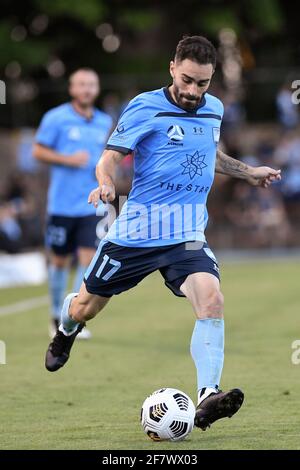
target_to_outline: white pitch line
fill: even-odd
[[[0,317],[3,316],[15,314],[23,312],[43,306],[47,305],[49,301],[49,299],[48,295],[44,295],[46,296],[42,296],[34,298],[27,299],[16,303],[3,306],[0,307]]]

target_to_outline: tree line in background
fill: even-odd
[[[130,82],[130,77],[141,76],[141,87],[156,85],[157,77],[167,73],[167,64],[172,56],[176,44],[183,34],[204,34],[219,47],[221,31],[232,31],[235,35],[243,76],[251,81],[253,72],[260,68],[262,72],[256,81],[260,82],[259,93],[263,102],[276,92],[279,84],[285,77],[285,70],[291,70],[299,61],[300,34],[296,15],[288,2],[277,0],[212,0],[208,1],[198,0],[157,1],[121,0],[29,0],[22,2],[15,0],[1,0],[0,39],[1,50],[0,59],[0,78],[10,84],[12,100],[16,105],[24,103],[37,95],[34,91],[38,88],[39,94],[44,94],[43,104],[47,107],[66,95],[66,78],[70,72],[82,65],[92,67],[109,78],[103,88],[124,89],[138,86],[136,81]],[[0,114],[0,123],[5,124],[9,116],[1,109]],[[257,93],[255,88],[248,93],[250,102]],[[277,72],[275,80],[272,70],[275,66]],[[271,85],[268,89],[264,86],[269,80]],[[45,109],[37,109],[38,115]],[[122,80],[111,79],[120,76]],[[264,105],[262,112],[267,112]]]

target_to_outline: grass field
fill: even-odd
[[[47,334],[47,308],[39,308],[9,316],[0,316],[0,338],[7,343],[7,365],[0,365],[1,400],[0,405],[1,449],[153,449],[157,450],[210,449],[300,449],[299,429],[300,415],[300,367],[291,363],[291,341],[300,338],[299,313],[300,309],[299,266],[297,262],[278,262],[223,265],[223,290],[226,300],[226,352],[222,388],[241,386],[245,393],[245,404],[234,418],[218,421],[206,433],[196,428],[186,441],[178,443],[153,443],[142,432],[139,421],[141,403],[148,394],[158,388],[167,386],[182,389],[195,399],[195,375],[194,366],[189,354],[189,343],[194,321],[190,306],[185,299],[176,298],[165,288],[159,275],[152,275],[136,288],[113,299],[102,314],[90,324],[93,334],[91,342],[77,342],[68,365],[57,373],[51,374],[44,369],[44,353],[49,341]],[[0,291],[0,305],[7,305],[30,298],[45,295],[46,286],[31,288],[8,289]]]

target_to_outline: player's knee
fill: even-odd
[[[69,257],[65,256],[61,256],[52,254],[51,259],[51,264],[56,267],[55,268],[59,269],[63,269],[69,266]]]
[[[78,251],[78,260],[80,264],[80,265],[88,267],[93,257],[95,252],[94,249],[90,248],[80,248]]]
[[[224,301],[224,297],[222,293],[218,290],[213,290],[207,297],[202,307],[198,316],[200,318],[222,318],[223,316]]]

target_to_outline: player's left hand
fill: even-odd
[[[281,180],[281,170],[276,170],[272,168],[264,166],[260,167],[254,167],[252,168],[250,173],[246,180],[250,184],[254,186],[260,186],[266,188],[267,188],[273,183]]]
[[[115,190],[114,186],[110,185],[103,184],[100,188],[100,186],[90,192],[88,199],[88,204],[93,204],[95,208],[97,208],[99,204],[100,199],[101,200],[105,203],[112,202],[115,198]]]

